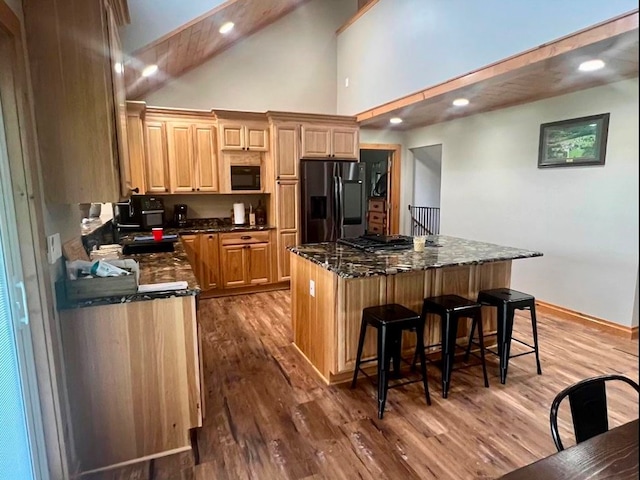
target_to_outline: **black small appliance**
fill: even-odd
[[[187,226],[188,222],[187,216],[188,208],[187,204],[174,204],[174,214],[173,219],[176,227],[183,227]]]

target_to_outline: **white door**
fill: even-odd
[[[4,124],[2,120],[2,106],[0,103],[0,427],[0,479],[44,479],[48,478],[45,460],[42,427],[38,398],[32,347],[16,227],[16,221],[12,198],[11,180],[8,161]]]

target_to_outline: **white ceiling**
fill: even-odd
[[[121,39],[125,53],[130,53],[160,38],[196,18],[224,3],[227,0],[129,0],[128,4],[132,23],[120,29]]]

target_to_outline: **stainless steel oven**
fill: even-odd
[[[230,169],[231,191],[261,191],[261,167],[258,165],[231,165]]]

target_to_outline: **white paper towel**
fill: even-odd
[[[233,205],[234,217],[234,224],[244,224],[245,222],[245,207],[244,203],[234,203]]]

